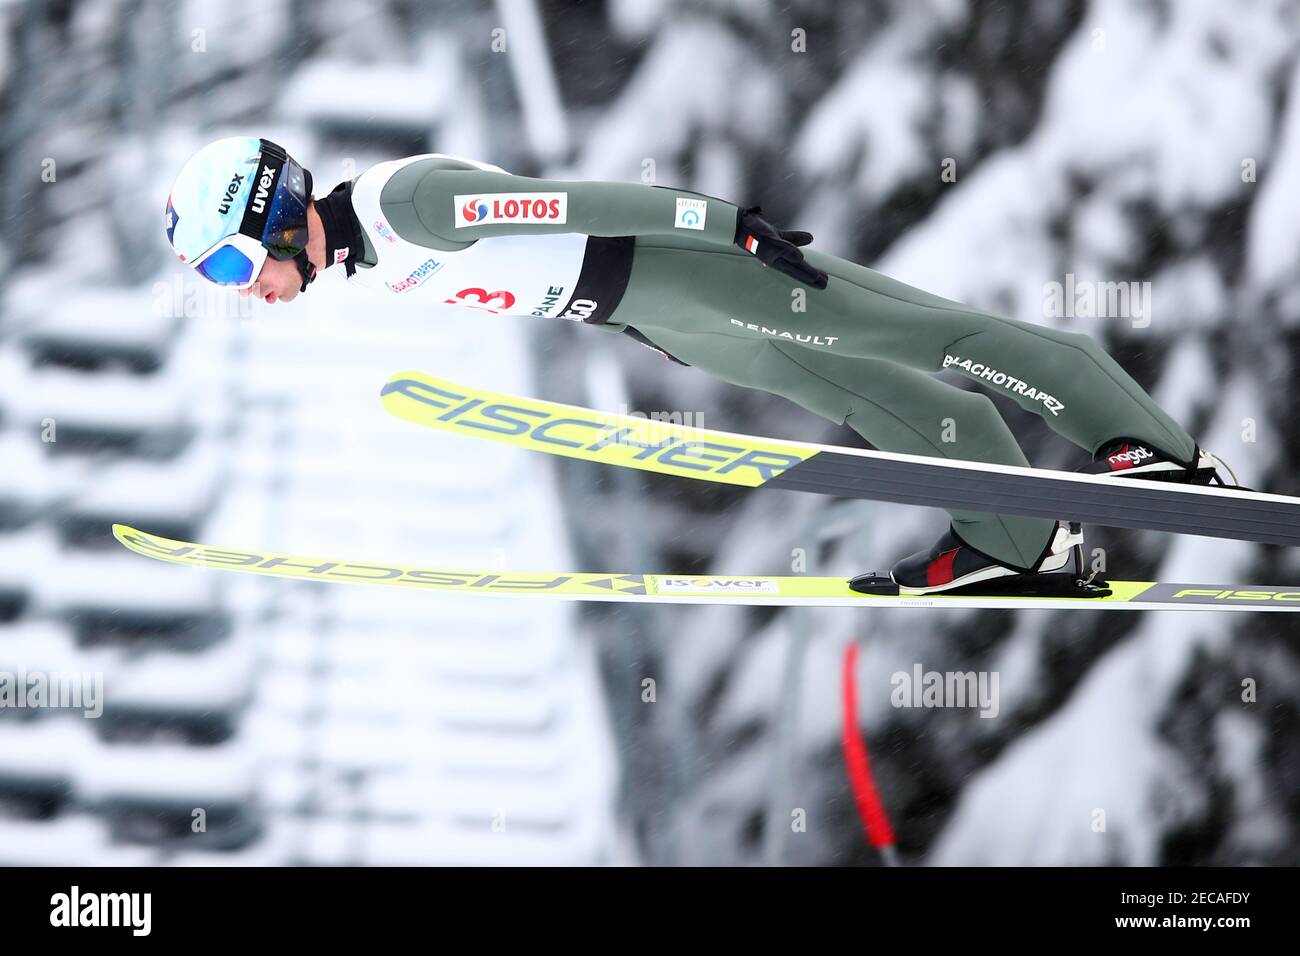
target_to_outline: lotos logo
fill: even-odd
[[[668,577],[659,580],[659,590],[664,592],[727,593],[754,593],[775,594],[779,593],[779,583],[774,580],[757,578],[753,579],[708,577],[700,578],[676,578]]]
[[[227,187],[219,205],[219,211],[221,215],[225,215],[230,211],[233,201],[239,190],[244,176],[241,174],[235,174]]]
[[[1141,445],[1109,456],[1108,461],[1114,469],[1131,467],[1147,459],[1154,458],[1154,453]]]
[[[260,214],[265,211],[266,200],[275,182],[277,170],[269,165],[264,165],[251,206],[254,212]]]
[[[481,196],[459,195],[454,196],[455,227],[477,226],[498,223],[522,223],[565,224],[567,220],[567,193],[500,193]]]

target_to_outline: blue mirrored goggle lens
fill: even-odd
[[[198,272],[211,282],[222,285],[241,285],[250,282],[253,276],[254,263],[245,254],[233,245],[227,244],[200,262],[196,267]]]

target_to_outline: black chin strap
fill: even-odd
[[[306,292],[307,288],[316,278],[316,268],[313,263],[309,260],[306,250],[304,249],[295,256],[293,261],[296,263],[302,280],[302,284],[299,291]]]

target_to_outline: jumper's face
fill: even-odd
[[[299,293],[302,283],[301,276],[295,260],[277,260],[268,255],[257,278],[249,288],[239,290],[242,296],[255,296],[270,305],[278,301],[291,302]]]

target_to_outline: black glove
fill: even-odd
[[[738,213],[735,243],[758,258],[762,263],[817,289],[824,289],[827,284],[827,274],[809,264],[798,247],[807,245],[814,239],[810,233],[802,231],[783,231],[777,229],[761,217],[761,206],[741,208]]]

